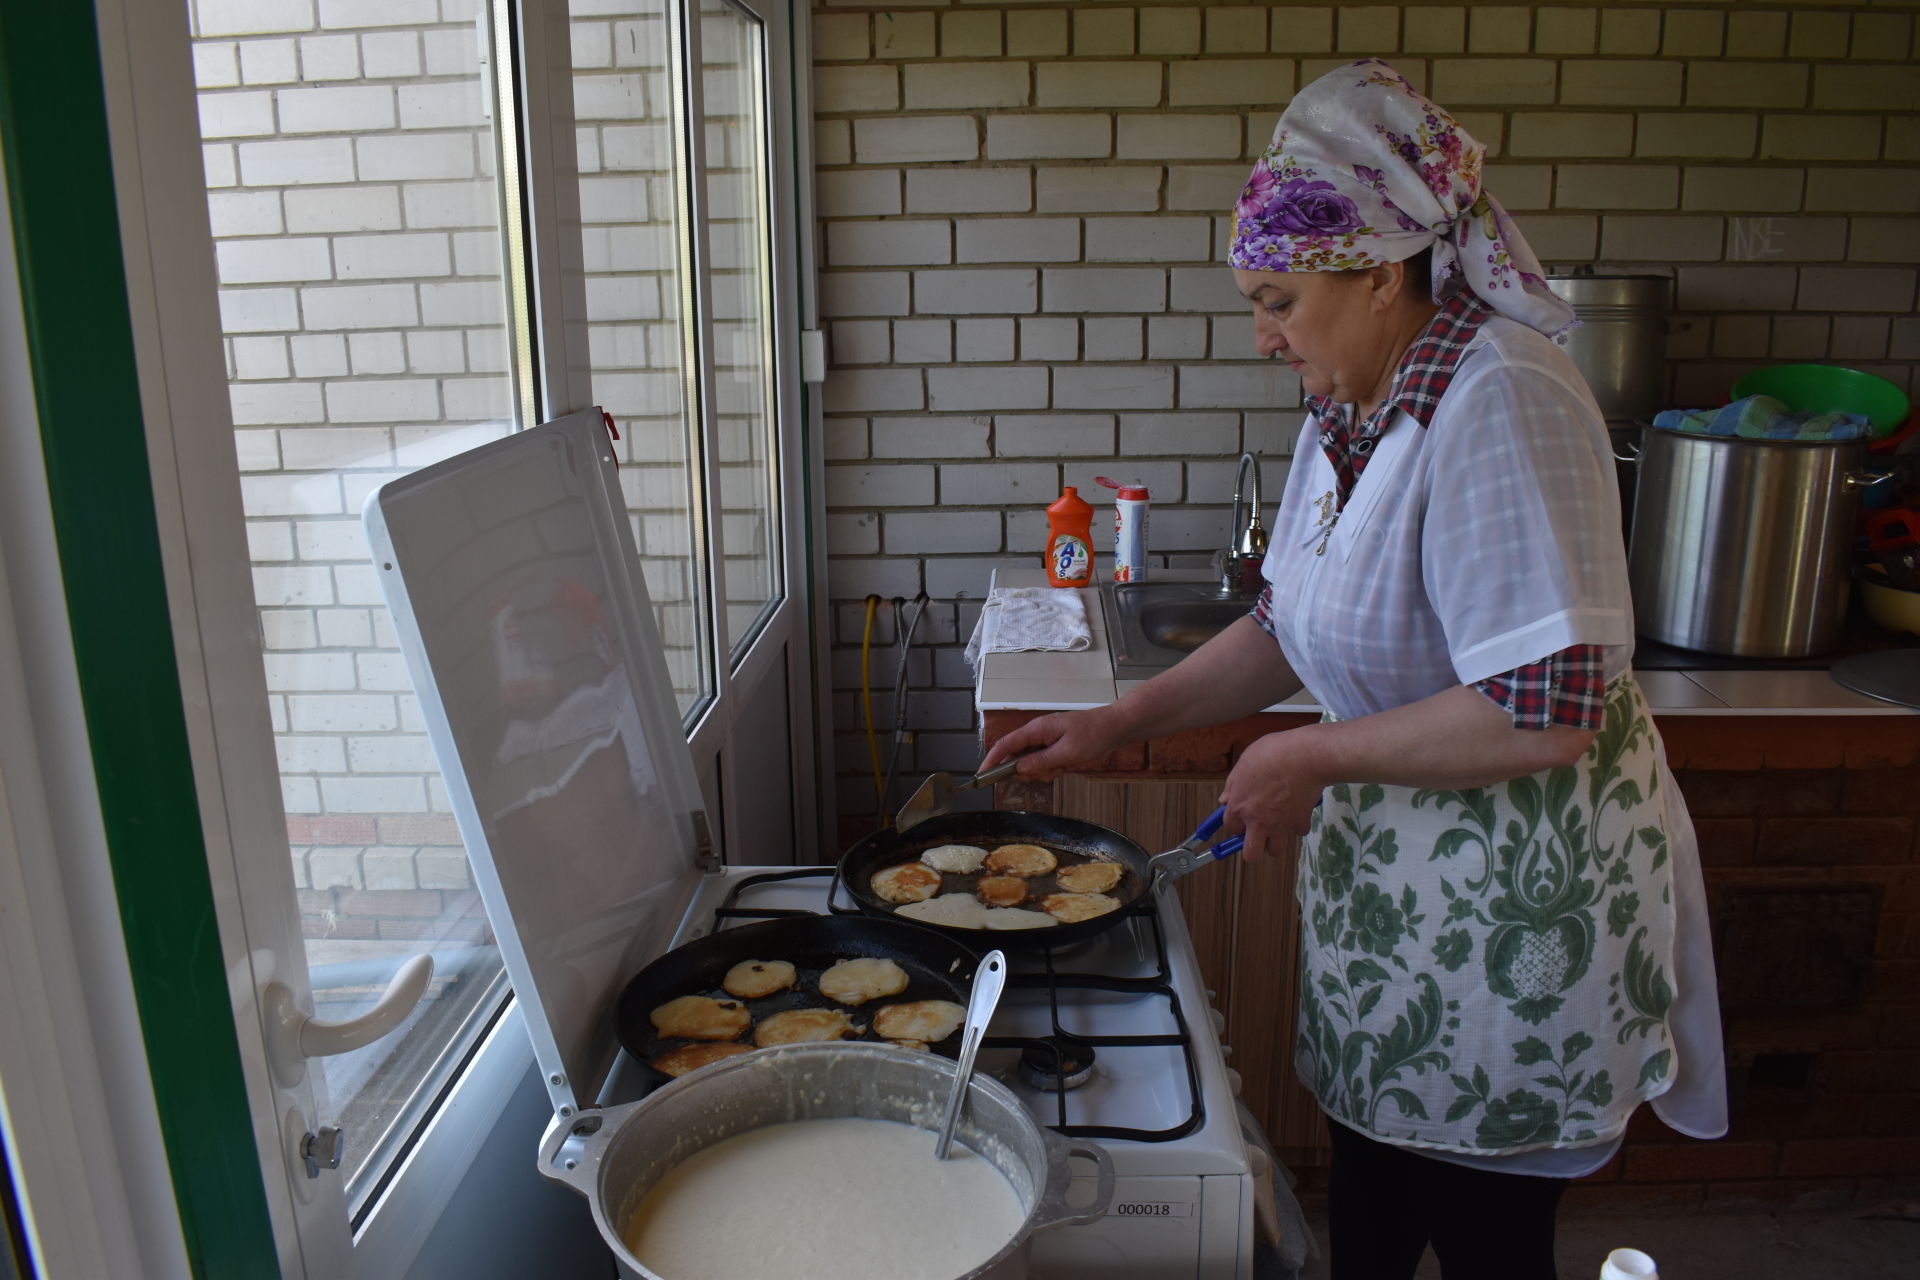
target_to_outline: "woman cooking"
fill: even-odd
[[[1297,1067],[1332,1123],[1331,1240],[1334,1277],[1409,1277],[1431,1243],[1448,1278],[1553,1277],[1553,1215],[1567,1180],[1605,1165],[1642,1101],[1685,1134],[1713,1138],[1726,1130],[1718,1008],[1694,834],[1630,665],[1633,631],[1608,435],[1589,390],[1552,338],[1574,322],[1507,213],[1481,187],[1484,148],[1384,62],[1364,61],[1323,76],[1293,99],[1240,197],[1229,258],[1262,351],[1298,373],[1310,411],[1272,533],[1258,606],[1178,666],[1105,708],[1040,717],[998,742],[985,766],[1025,750],[1020,775],[1040,779],[1097,761],[1119,745],[1247,716],[1305,687],[1328,712],[1320,724],[1270,734],[1247,747],[1225,781],[1226,831],[1245,831],[1248,861],[1278,854],[1297,836],[1303,937]]]

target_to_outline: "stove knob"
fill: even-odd
[[[1223,1036],[1226,1024],[1226,1018],[1218,1009],[1209,1005],[1207,1009],[1208,1015],[1216,1037]]]
[[[1235,1069],[1228,1067],[1224,1071],[1232,1093],[1236,1097],[1242,1096],[1242,1078],[1240,1073]]]

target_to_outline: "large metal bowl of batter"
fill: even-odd
[[[586,1197],[598,1229],[628,1280],[674,1280],[651,1271],[632,1254],[622,1231],[649,1190],[671,1169],[700,1150],[757,1128],[803,1120],[854,1118],[892,1121],[937,1130],[954,1080],[955,1062],[935,1055],[879,1044],[806,1043],[767,1049],[721,1061],[670,1083],[637,1102],[555,1119],[542,1141],[539,1172]],[[1053,1227],[1087,1223],[1104,1216],[1113,1196],[1114,1172],[1110,1157],[1098,1145],[1066,1138],[1042,1127],[1010,1091],[994,1079],[975,1073],[955,1140],[985,1158],[1006,1178],[1026,1216],[1019,1230],[986,1262],[960,1276],[927,1276],[923,1280],[1022,1280],[1027,1274],[1027,1244],[1033,1233]],[[1075,1156],[1094,1162],[1097,1186],[1090,1204],[1068,1204]],[[738,1280],[775,1280],[775,1269]],[[770,1250],[769,1267],[781,1266]]]

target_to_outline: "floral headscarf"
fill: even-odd
[[[1432,247],[1432,298],[1438,303],[1465,287],[1501,314],[1558,338],[1575,323],[1572,308],[1547,289],[1540,264],[1512,219],[1481,184],[1485,148],[1389,65],[1371,58],[1328,73],[1301,90],[1287,107],[1238,200],[1229,261],[1233,267],[1277,271],[1350,271],[1403,260]]]

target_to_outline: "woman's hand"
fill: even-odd
[[[1230,772],[1220,800],[1228,807],[1222,830],[1228,833],[1245,832],[1245,845],[1241,856],[1251,862],[1280,854],[1287,842],[1306,834],[1323,789],[1334,780],[1324,775],[1319,754],[1313,748],[1315,726],[1269,734],[1250,745]]]
[[[1016,773],[1020,778],[1044,781],[1073,770],[1090,767],[1101,761],[1126,740],[1115,726],[1108,707],[1080,711],[1050,714],[1030,721],[999,739],[979,766],[982,772],[1015,755],[1023,755]]]

